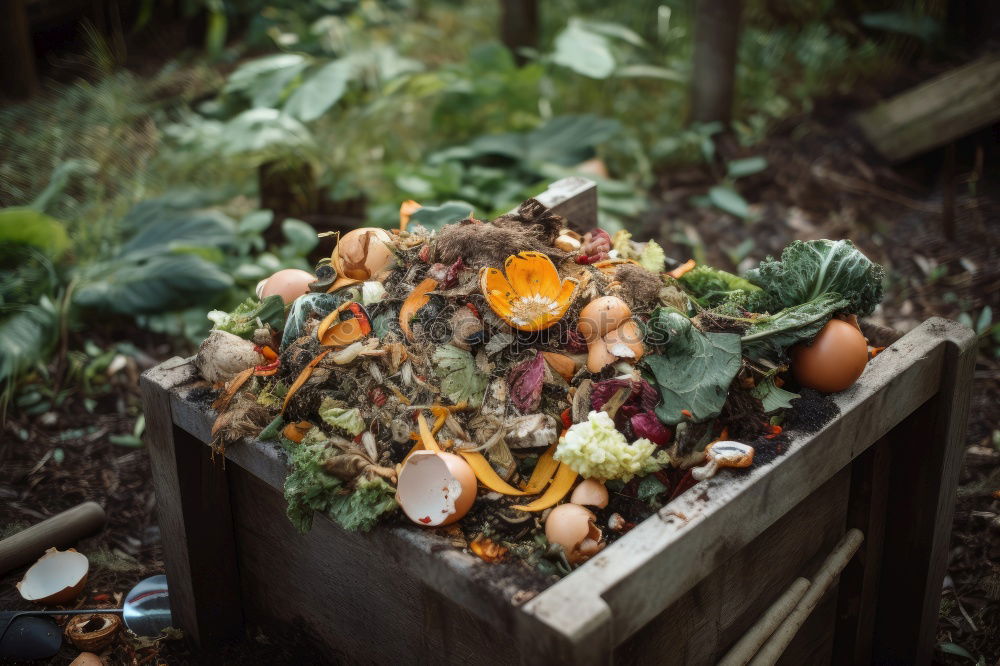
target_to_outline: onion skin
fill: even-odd
[[[845,390],[854,384],[863,372],[868,360],[867,342],[858,328],[850,323],[837,319],[831,319],[810,344],[798,345],[791,350],[793,376],[802,386],[826,393],[833,393]]]

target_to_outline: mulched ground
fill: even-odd
[[[654,191],[655,207],[643,220],[644,235],[662,237],[669,256],[686,260],[693,244],[703,244],[709,264],[739,270],[797,238],[852,238],[873,258],[891,269],[893,279],[883,307],[871,319],[905,332],[930,315],[953,317],[988,306],[1000,315],[1000,194],[983,186],[1000,180],[981,166],[992,164],[988,132],[959,146],[955,239],[948,240],[941,234],[939,153],[894,169],[871,153],[844,122],[851,103],[832,99],[818,106],[824,112],[789,121],[750,153],[768,157],[769,169],[738,183],[745,197],[754,204],[756,221],[747,222],[688,201],[716,182],[707,168],[664,172]],[[108,527],[77,546],[91,558],[92,572],[80,608],[110,604],[141,578],[164,571],[146,450],[112,444],[109,436],[131,433],[139,407],[134,368],[120,370],[90,416],[83,407],[84,394],[74,395],[58,411],[30,416],[10,411],[0,434],[0,537],[88,499],[106,506]],[[939,627],[939,641],[956,644],[990,665],[1000,660],[1000,491],[1000,444],[992,439],[1000,428],[1000,359],[985,344],[977,365],[964,465],[952,539],[951,560]],[[302,636],[259,633],[219,653],[191,655],[178,640],[142,647],[121,638],[109,653],[111,663],[315,663],[326,660]],[[23,572],[22,568],[0,578],[0,609],[25,607],[13,586]],[[173,354],[158,341],[142,346],[151,357],[160,360]],[[78,651],[68,645],[51,663],[67,663]],[[738,148],[722,146],[726,157],[743,156]],[[969,663],[960,657],[941,657],[945,663]],[[754,246],[740,248],[748,237]]]

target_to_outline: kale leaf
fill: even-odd
[[[756,300],[761,310],[773,312],[805,303],[831,292],[839,294],[848,300],[847,310],[860,316],[869,315],[881,300],[884,293],[885,269],[870,260],[848,240],[825,240],[795,241],[783,250],[780,261],[768,256],[758,267],[747,272],[745,279],[765,290]]]
[[[682,276],[679,280],[688,291],[690,296],[702,307],[713,307],[734,297],[739,297],[744,294],[749,295],[761,292],[761,288],[738,276],[724,271],[706,266],[698,266]]]
[[[827,293],[808,302],[785,308],[772,315],[764,315],[756,318],[751,326],[742,337],[742,354],[755,360],[766,358],[777,362],[783,358],[786,349],[796,344],[808,341],[815,337],[836,312],[843,310],[849,306],[849,301],[837,293]]]
[[[284,304],[281,296],[273,295],[259,301],[254,298],[248,298],[229,313],[219,310],[209,312],[208,317],[214,324],[214,329],[224,331],[246,339],[252,339],[254,331],[258,328],[258,318],[262,323],[270,325],[274,330],[280,330],[282,326],[284,317]]]

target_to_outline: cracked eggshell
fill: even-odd
[[[400,473],[397,487],[396,500],[408,518],[418,525],[432,527],[448,525],[460,519],[468,512],[476,498],[477,481],[471,466],[460,456],[446,452],[416,451],[406,461]]]
[[[280,295],[287,306],[300,296],[309,292],[309,284],[317,280],[314,275],[306,271],[298,269],[284,269],[278,271],[262,282],[258,284],[257,292],[259,299],[264,299],[272,295]]]
[[[604,342],[610,353],[619,358],[627,358],[635,362],[642,358],[644,351],[641,332],[635,321],[630,319],[604,337]]]
[[[331,264],[339,276],[360,280],[366,280],[376,275],[391,263],[394,257],[389,245],[392,241],[392,236],[384,228],[362,227],[351,231],[341,236],[331,255]]]
[[[65,604],[76,598],[86,584],[89,568],[89,562],[86,556],[72,549],[61,551],[51,547],[38,561],[27,570],[22,580],[15,585],[25,600],[45,605],[58,605]]]
[[[81,652],[68,666],[104,666],[104,662],[99,655],[90,652]]]
[[[595,524],[596,516],[589,510],[577,504],[567,503],[552,508],[545,521],[545,534],[548,541],[562,546],[570,563],[575,564],[581,563],[601,549],[602,532]]]
[[[579,316],[578,329],[581,334],[588,343],[592,343],[605,336],[610,332],[618,328],[631,317],[631,311],[625,301],[615,296],[605,296],[594,299],[582,309]]]
[[[609,500],[609,495],[607,490],[603,483],[594,479],[585,479],[575,488],[570,498],[570,502],[583,506],[591,506],[604,509],[608,504]]]

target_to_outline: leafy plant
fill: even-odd
[[[741,339],[743,354],[753,359],[768,358],[774,360],[780,358],[783,350],[801,342],[805,342],[815,337],[837,311],[844,310],[850,302],[835,292],[830,292],[805,303],[785,308],[772,315],[766,315],[753,319],[750,327]]]
[[[746,279],[764,290],[759,305],[772,313],[785,308],[806,303],[827,293],[837,293],[848,300],[848,311],[863,316],[869,314],[881,300],[884,290],[885,269],[870,260],[848,240],[794,241],[783,250],[780,261],[768,256],[757,268],[747,271]]]
[[[706,421],[718,415],[724,405],[729,386],[740,367],[740,339],[738,335],[727,333],[703,333],[692,325],[690,319],[675,311],[661,309],[652,315],[658,320],[659,330],[669,332],[669,344],[663,345],[661,353],[648,355],[643,362],[652,377],[650,381],[659,389],[661,400],[655,411],[659,419],[670,426],[687,419],[696,422]]]

